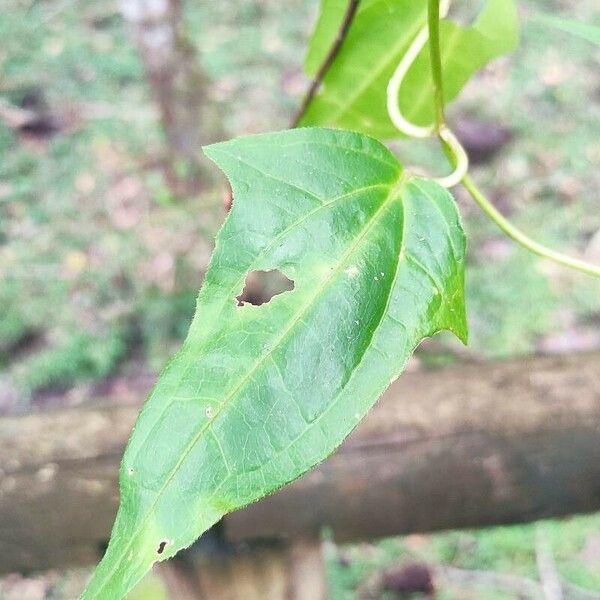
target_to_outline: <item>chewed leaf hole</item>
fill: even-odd
[[[244,287],[240,295],[236,297],[237,306],[242,306],[247,303],[256,306],[268,303],[273,297],[293,290],[295,286],[294,281],[289,278],[279,270],[275,269],[266,271],[262,270],[258,270],[252,271],[247,274]]]

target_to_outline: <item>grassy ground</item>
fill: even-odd
[[[579,516],[527,525],[447,532],[431,535],[415,535],[350,546],[337,546],[330,541],[325,543],[330,600],[391,600],[399,596],[381,586],[382,574],[405,573],[416,565],[430,572],[438,600],[543,600],[539,587],[540,573],[538,562],[541,544],[549,549],[555,563],[554,574],[570,587],[566,598],[593,600],[600,597],[600,516]],[[75,600],[89,574],[87,568],[66,572],[53,572],[27,578],[14,575],[0,579],[0,599],[5,600]],[[156,575],[150,575],[131,594],[129,600],[169,600],[163,583]],[[415,593],[414,598],[423,597]]]
[[[136,54],[128,40],[114,4],[90,0],[82,3],[5,0],[10,6],[1,19],[0,96],[5,104],[46,109],[56,121],[57,131],[35,137],[0,123],[0,369],[0,410],[16,410],[52,402],[68,390],[75,401],[86,394],[90,383],[147,364],[152,372],[161,366],[186,332],[213,235],[222,217],[218,190],[180,201],[171,196],[157,167],[163,147],[157,118]],[[523,2],[524,32],[520,49],[511,59],[497,62],[469,86],[463,100],[451,110],[454,116],[498,122],[512,131],[513,140],[493,162],[475,170],[477,177],[506,213],[544,242],[592,260],[600,255],[600,214],[596,209],[599,107],[596,99],[598,51],[585,42],[526,20],[538,5]],[[541,350],[580,349],[599,346],[600,285],[531,257],[508,242],[466,200],[461,204],[470,236],[469,294],[472,355],[504,356]],[[316,5],[300,3],[238,1],[234,11],[222,3],[188,3],[187,23],[213,81],[210,100],[225,105],[223,129],[230,135],[284,127],[305,82],[299,71],[304,43]],[[424,360],[449,360],[459,349],[445,341],[428,346]],[[431,148],[418,152],[404,144],[400,149],[405,161],[430,161]],[[592,1],[579,3],[575,16],[591,19],[598,17]]]
[[[128,41],[115,2],[58,0],[45,2],[10,0],[0,22],[3,45],[0,51],[0,97],[5,105],[49,112],[57,130],[36,135],[20,132],[0,119],[0,325],[0,411],[17,410],[48,403],[68,391],[76,398],[86,394],[85,386],[142,362],[154,371],[159,369],[186,333],[215,231],[223,216],[220,187],[194,198],[174,199],[162,181],[160,165],[163,144],[155,110],[136,53]],[[304,82],[298,75],[300,44],[307,34],[310,19],[290,19],[280,4],[240,1],[232,12],[222,3],[189,3],[188,25],[201,43],[205,67],[215,81],[211,91],[212,102],[227,102],[223,127],[231,135],[284,126]],[[302,16],[301,1],[285,8]]]
[[[214,234],[222,217],[219,185],[193,198],[175,199],[163,182],[159,166],[163,143],[157,117],[136,53],[128,40],[115,3],[96,0],[2,0],[0,27],[0,107],[31,108],[51,116],[52,132],[23,132],[0,118],[0,412],[27,410],[60,402],[80,402],[117,375],[128,381],[157,371],[185,335]],[[505,213],[536,238],[571,253],[600,262],[600,213],[598,203],[600,151],[599,50],[581,40],[544,28],[529,18],[539,9],[600,23],[597,1],[525,0],[519,3],[524,25],[522,43],[515,56],[496,62],[471,84],[450,113],[453,118],[497,122],[511,131],[512,139],[492,161],[476,168],[474,175]],[[448,362],[466,354],[474,359],[528,353],[584,350],[600,347],[600,284],[527,255],[501,236],[462,195],[458,195],[470,241],[468,279],[471,343],[467,351],[444,337],[425,345],[417,359],[424,364]],[[237,0],[230,2],[187,2],[186,22],[212,81],[210,100],[225,106],[223,128],[228,136],[285,127],[306,82],[300,71],[303,49],[317,2]],[[359,582],[379,567],[414,557],[430,562],[535,575],[531,527],[386,541],[373,546],[342,550],[349,561],[331,558],[332,597],[350,598]],[[600,589],[600,584],[581,557],[587,544],[598,545],[599,521],[597,516],[548,525],[561,573],[572,582]],[[438,166],[429,149],[403,145],[398,149],[408,164],[423,161]]]
[[[529,525],[500,527],[471,531],[460,531],[428,535],[415,535],[402,538],[391,538],[377,543],[338,548],[331,545],[328,564],[331,600],[350,600],[363,597],[379,573],[400,570],[407,565],[426,565],[432,572],[439,600],[513,600],[536,597],[528,594],[528,581],[540,581],[538,562],[541,542],[549,547],[556,564],[556,572],[562,581],[589,590],[596,590],[600,598],[600,515],[586,517],[580,516],[558,521],[547,521]],[[515,578],[509,584],[499,579],[498,574],[509,574]],[[466,576],[474,571],[478,572],[476,581],[469,580]],[[384,599],[395,597],[384,592],[375,596]],[[451,569],[445,574],[443,568]]]

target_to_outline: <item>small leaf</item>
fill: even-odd
[[[401,136],[387,115],[386,100],[387,85],[396,67],[417,34],[426,24],[427,0],[371,0],[361,2],[344,44],[324,79],[322,89],[309,105],[301,124],[306,125],[328,125],[360,131],[384,140]],[[487,0],[483,11],[470,27],[464,27],[448,20],[443,20],[440,29],[440,38],[446,102],[455,99],[469,79],[481,68],[491,60],[514,49],[518,42],[518,20],[514,0]],[[433,92],[428,47],[419,54],[400,91],[399,102],[404,115],[417,124],[428,125],[434,121]],[[326,44],[331,43],[343,15],[344,3],[337,0],[323,0],[320,18],[310,44],[306,67],[312,72],[327,53]]]
[[[347,9],[349,0],[324,0],[321,4],[319,17],[317,23],[316,28],[311,37],[304,66],[305,70],[308,75],[315,75],[319,67],[324,60],[333,44],[337,33],[341,26],[345,12]]]
[[[301,129],[255,136],[209,146],[205,151],[229,176],[234,194],[233,207],[219,235],[198,301],[196,314],[183,347],[166,368],[142,410],[123,459],[120,477],[121,504],[107,552],[83,597],[119,600],[157,560],[164,560],[190,544],[223,515],[256,500],[295,479],[328,456],[356,426],[390,382],[398,376],[417,343],[441,329],[448,329],[466,339],[463,286],[464,238],[454,202],[448,192],[431,182],[406,176],[394,155],[378,142],[356,133],[319,129]],[[236,302],[249,272],[276,270],[294,282],[294,287],[258,306]]]
[[[600,27],[570,19],[551,15],[538,14],[534,16],[533,20],[543,24],[573,35],[596,45],[600,46]]]

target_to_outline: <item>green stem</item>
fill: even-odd
[[[497,226],[507,236],[534,254],[575,270],[600,278],[600,267],[581,260],[576,259],[555,251],[533,240],[515,226],[498,211],[483,193],[478,188],[467,172],[460,181],[481,209]],[[442,135],[447,128],[445,124],[441,58],[439,36],[439,0],[428,0],[428,19],[429,43],[436,112],[436,129],[442,145],[448,156],[450,163],[454,166],[459,163],[461,154],[458,150],[465,151],[453,135],[454,143],[449,145],[449,140]]]
[[[434,98],[437,128],[438,130],[445,124],[444,109],[444,103],[443,84],[440,43],[439,31],[440,25],[440,4],[439,0],[428,0],[428,18],[429,40],[429,47],[432,76],[434,87]]]
[[[562,265],[582,272],[594,276],[600,277],[600,267],[591,264],[581,260],[575,259],[553,250],[543,245],[536,242],[530,238],[515,226],[500,213],[477,187],[468,174],[463,177],[462,182],[472,197],[486,215],[510,238],[532,252],[540,256],[551,260]]]

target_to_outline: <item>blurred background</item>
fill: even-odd
[[[176,35],[177,70],[165,69],[166,54],[160,40],[148,40],[136,1],[76,0],[0,0],[0,412],[3,416],[83,404],[103,396],[124,402],[143,397],[186,333],[216,232],[224,217],[225,183],[219,172],[200,156],[198,146],[218,139],[286,128],[308,82],[302,71],[303,53],[318,10],[317,0],[252,0],[157,2],[157,15]],[[576,37],[546,27],[531,18],[540,10],[600,25],[598,0],[519,0],[523,36],[517,53],[494,63],[472,81],[449,113],[475,164],[473,174],[501,211],[538,241],[600,264],[600,49]],[[418,351],[410,366],[413,371],[465,361],[474,362],[535,354],[557,354],[600,350],[600,282],[536,259],[502,236],[460,190],[456,191],[469,238],[467,281],[471,338],[469,348],[459,347],[448,335],[429,340]],[[600,599],[600,514],[519,526],[397,538],[354,546],[326,545],[329,592],[332,599],[359,598],[392,570],[400,577],[416,565],[447,568],[436,598],[526,599],[529,582],[539,582],[540,539],[552,555],[560,578]],[[0,598],[6,600],[75,599],[89,570],[78,569],[33,575],[13,574],[0,578]],[[443,160],[430,145],[404,142],[394,145],[404,162],[443,170]],[[138,598],[165,598],[161,581],[151,580]],[[393,598],[393,583],[376,597]],[[467,1],[457,3],[467,15],[474,9]]]

